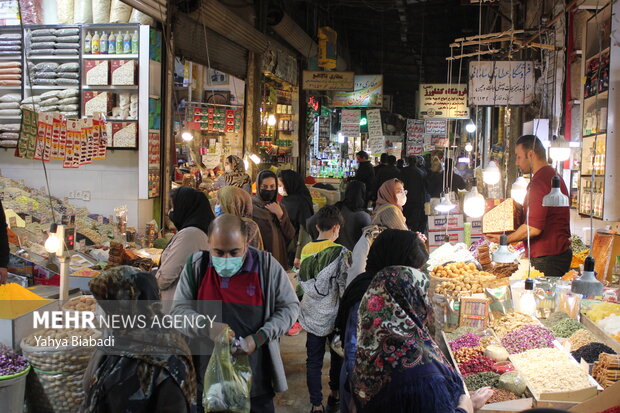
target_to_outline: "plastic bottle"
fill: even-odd
[[[90,32],[91,31],[88,31],[84,41],[84,54],[90,54],[91,52],[91,46],[92,36]]]
[[[111,32],[108,38],[108,54],[116,54],[116,37],[114,33],[112,32]]]
[[[127,30],[123,38],[123,53],[126,54],[131,54],[131,36],[130,36],[128,31]]]
[[[100,38],[100,53],[103,54],[107,54],[108,52],[108,36],[106,32],[104,30]]]
[[[95,35],[92,37],[91,42],[91,48],[92,54],[100,54],[100,36],[98,32],[99,31],[95,31]]]
[[[138,54],[139,52],[139,39],[137,30],[135,30],[131,38],[131,53],[134,54]]]
[[[123,52],[123,36],[122,32],[118,32],[116,36],[116,46],[115,48],[116,54],[122,54]]]

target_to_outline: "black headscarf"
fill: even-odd
[[[277,201],[277,194],[278,196],[277,189],[275,192],[273,199],[269,200],[263,200],[260,196],[260,187],[263,180],[270,178],[274,178],[276,182],[276,189],[278,184],[277,177],[275,173],[268,169],[260,172],[257,177],[257,181],[256,190],[257,194],[255,198],[259,199],[265,204]]]
[[[361,211],[365,209],[366,204],[365,200],[366,190],[366,186],[363,182],[359,181],[350,181],[347,186],[344,195],[344,199],[335,205],[340,209],[345,205],[351,212]]]
[[[215,218],[208,200],[204,193],[195,189],[188,187],[180,187],[173,192],[172,199],[173,209],[169,216],[178,231],[188,227],[195,227],[202,230],[203,232],[208,233],[208,228],[210,224]]]
[[[350,309],[361,300],[372,280],[377,273],[388,266],[404,266],[416,268],[421,268],[429,258],[424,245],[415,232],[404,230],[386,229],[376,238],[371,247],[367,258],[366,271],[355,278],[346,289],[342,297],[336,321],[336,327],[340,330],[341,334],[345,331]]]
[[[282,203],[286,208],[290,219],[297,231],[301,225],[305,227],[306,220],[313,215],[313,204],[311,195],[300,174],[292,170],[284,170],[280,172],[280,179],[282,179],[287,196],[282,198]]]

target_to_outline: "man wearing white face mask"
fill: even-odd
[[[236,336],[245,339],[252,369],[251,412],[274,412],[273,399],[274,393],[287,390],[286,379],[280,355],[278,339],[287,332],[297,318],[299,310],[299,303],[284,269],[269,253],[257,250],[248,246],[246,224],[238,217],[225,213],[214,220],[208,231],[210,250],[196,253],[189,257],[181,275],[172,311],[173,315],[196,315],[195,311],[190,302],[194,300],[208,300],[222,302],[222,319],[210,328],[202,329],[189,327],[180,331],[191,338],[214,338],[227,325],[234,331]],[[203,356],[197,369],[199,381],[203,378],[208,361]],[[198,400],[201,400],[202,383],[198,382]]]

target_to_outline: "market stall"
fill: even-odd
[[[597,297],[585,297],[570,273],[563,279],[551,279],[533,268],[527,259],[512,247],[480,242],[470,250],[463,244],[445,244],[431,253],[429,261],[430,283],[429,291],[435,310],[436,339],[444,345],[456,368],[464,378],[466,389],[470,393],[487,385],[494,389],[494,395],[481,410],[499,412],[521,410],[533,407],[552,407],[570,409],[607,392],[620,378],[618,363],[620,359],[620,305],[618,301],[618,285],[601,288],[602,294]],[[583,264],[576,253],[575,265]],[[574,248],[579,249],[578,241],[573,240]]]

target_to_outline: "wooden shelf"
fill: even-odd
[[[83,54],[82,57],[84,59],[94,60],[115,59],[123,60],[130,59],[137,59],[140,57],[136,54],[101,54],[97,55],[87,54]]]
[[[608,89],[605,90],[598,93],[598,99],[601,100],[606,100],[608,96]],[[586,101],[588,101],[597,97],[597,94],[595,94],[583,99]]]
[[[587,62],[588,61],[592,60],[600,56],[605,54],[605,53],[609,52],[610,48],[609,46],[608,46],[600,52],[598,52],[594,55],[590,57],[587,58]]]

